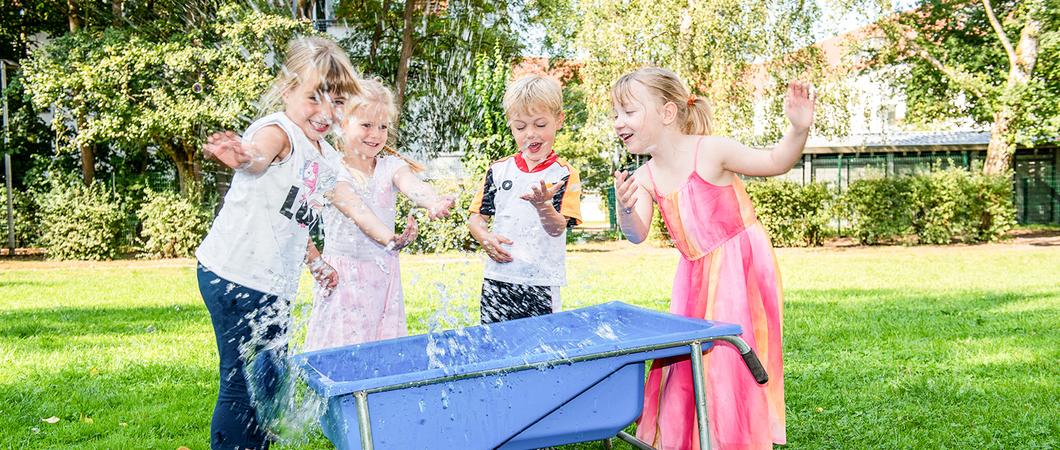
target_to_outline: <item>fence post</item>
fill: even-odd
[[[5,152],[4,157],[6,183],[7,223],[9,256],[15,256],[15,238],[14,229],[13,206],[12,172],[10,154]],[[5,131],[5,150],[7,146],[7,135]]]
[[[612,185],[607,188],[606,195],[606,200],[608,203],[608,211],[609,227],[611,232],[615,232],[618,230],[616,212],[616,195],[614,186]]]
[[[837,195],[841,195],[842,191],[842,153],[837,154],[837,182],[836,189]],[[837,237],[842,235],[842,218],[837,218]]]
[[[3,96],[2,112],[4,139],[4,148],[5,152],[4,157],[6,186],[7,212],[7,223],[9,256],[14,256],[15,252],[15,240],[14,231],[13,208],[12,171],[9,152],[8,107],[6,88],[7,88],[7,82],[6,69],[9,61],[0,59],[0,88],[0,92]]]

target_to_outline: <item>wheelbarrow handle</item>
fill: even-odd
[[[768,382],[768,375],[754,351],[744,340],[737,336],[721,336],[716,339],[731,343],[738,349],[746,365],[758,384],[764,384]]]
[[[768,382],[768,375],[767,373],[753,349],[748,348],[747,351],[741,354],[745,363],[758,384],[764,384]]]

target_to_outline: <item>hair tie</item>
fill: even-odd
[[[694,94],[690,94],[690,95],[687,100],[687,103],[688,107],[693,107],[695,103],[697,100],[697,96]]]

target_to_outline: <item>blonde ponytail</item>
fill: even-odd
[[[412,172],[417,173],[423,172],[426,168],[424,165],[406,156],[394,149],[388,145],[384,145],[383,152],[389,155],[397,157],[404,161],[407,165],[408,164]]]
[[[688,110],[687,117],[682,128],[683,133],[693,135],[711,135],[713,118],[712,115],[712,108],[707,100],[699,97],[695,97],[688,104]]]

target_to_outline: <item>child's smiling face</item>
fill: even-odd
[[[642,84],[636,82],[630,90],[630,95],[623,101],[613,101],[613,125],[616,133],[629,152],[633,154],[645,154],[650,151],[663,125],[662,118],[660,112],[661,105],[654,101]]]
[[[353,111],[347,119],[342,131],[346,149],[353,151],[365,157],[370,158],[377,156],[387,142],[389,134],[390,117],[387,109],[384,105],[376,104],[369,104]]]
[[[557,131],[562,127],[564,117],[562,113],[556,114],[541,108],[536,108],[523,111],[515,111],[510,114],[508,123],[516,144],[524,159],[533,166],[543,161],[552,153]]]
[[[347,94],[338,92],[326,92],[318,88],[318,83],[312,82],[307,82],[299,84],[284,94],[283,99],[285,107],[285,113],[305,134],[310,141],[319,141],[326,135],[334,121],[336,110],[340,110],[347,100]]]

